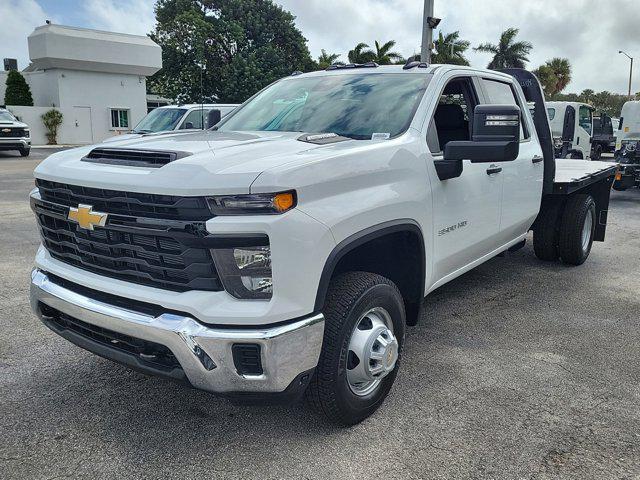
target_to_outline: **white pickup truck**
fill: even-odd
[[[526,71],[501,72],[413,62],[404,66],[351,65],[287,77],[265,88],[212,130],[136,140],[111,148],[101,145],[55,153],[37,167],[31,201],[43,237],[31,279],[31,307],[50,329],[80,347],[145,372],[179,380],[201,389],[238,398],[291,400],[302,395],[332,421],[352,425],[371,415],[386,398],[398,373],[406,326],[417,323],[425,295],[500,253],[521,247],[532,228],[537,256],[577,266],[586,260],[594,241],[604,241],[610,190],[616,167],[608,163],[554,159],[552,138],[538,81]],[[542,114],[532,116],[526,104],[531,101]]]

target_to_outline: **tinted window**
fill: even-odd
[[[260,93],[219,127],[220,131],[278,131],[320,133],[334,133],[356,139],[371,139],[373,133],[388,134],[392,137],[403,133],[408,127],[419,102],[423,95],[430,77],[426,75],[401,73],[397,74],[350,74],[292,78],[277,82]]]
[[[490,104],[495,104],[514,105],[519,106],[522,112],[524,112],[523,107],[519,104],[514,91],[511,85],[507,83],[485,79],[481,79]],[[524,115],[521,112],[521,121],[520,138],[522,139],[529,138],[528,132],[526,128],[525,119]]]
[[[555,108],[547,108],[548,116],[550,121],[554,119],[555,117],[556,112]]]

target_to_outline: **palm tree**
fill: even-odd
[[[556,95],[565,89],[571,81],[571,66],[569,60],[565,58],[560,58],[556,57],[546,62],[546,64],[553,73],[556,79],[553,95]]]
[[[369,49],[369,45],[361,42],[362,43],[357,44],[354,49],[348,52],[348,58],[350,63],[361,63],[359,64],[370,62],[374,60],[376,54],[371,50]]]
[[[375,44],[375,49],[373,61],[380,65],[389,65],[396,62],[402,60],[402,55],[396,52],[389,51],[394,47],[396,43],[393,39],[381,45],[376,39]]]
[[[437,38],[434,43],[437,53],[432,56],[432,63],[437,64],[445,64],[464,65],[468,67],[469,63],[464,54],[470,45],[470,41],[464,41],[459,39],[459,30],[445,35],[440,31]]]
[[[334,64],[342,64],[342,62],[337,62],[337,59],[341,56],[338,54],[331,54],[327,53],[323,48],[321,54],[318,58],[318,65],[320,69],[325,69],[330,66]]]
[[[494,56],[488,66],[489,69],[519,68],[523,68],[528,61],[528,56],[533,46],[529,41],[521,41],[515,42],[514,40],[520,30],[513,28],[509,28],[501,34],[500,40],[498,45],[494,45],[489,43],[481,44],[473,50],[494,54]]]

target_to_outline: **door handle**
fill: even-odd
[[[542,156],[537,156],[537,155],[532,158],[532,163],[538,163],[543,161],[544,160]]]
[[[499,173],[502,171],[502,167],[498,167],[498,166],[493,165],[491,166],[486,171],[488,175],[490,175]]]

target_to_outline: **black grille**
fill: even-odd
[[[82,159],[85,161],[96,163],[145,167],[158,168],[185,156],[190,155],[185,152],[157,151],[134,149],[96,148]]]
[[[136,357],[140,361],[153,367],[165,370],[181,369],[179,362],[170,349],[166,346],[113,331],[82,321],[41,303],[42,314],[60,330],[68,330],[92,341],[114,350],[119,350]]]
[[[36,183],[42,200],[51,202],[66,206],[76,207],[80,204],[92,205],[94,210],[111,214],[118,214],[138,217],[142,217],[191,221],[197,220],[204,221],[213,217],[204,197],[187,197],[153,194],[126,192],[72,185],[38,179]]]
[[[44,245],[52,256],[61,261],[92,272],[130,282],[176,291],[200,290],[217,291],[221,290],[221,285],[208,248],[190,245],[184,236],[165,236],[135,233],[121,229],[105,227],[93,230],[83,229],[77,224],[53,214],[44,209],[36,207],[36,212]]]
[[[0,137],[18,138],[25,137],[26,133],[24,128],[16,128],[4,127],[0,126]],[[5,131],[5,130],[9,130],[10,131]]]

